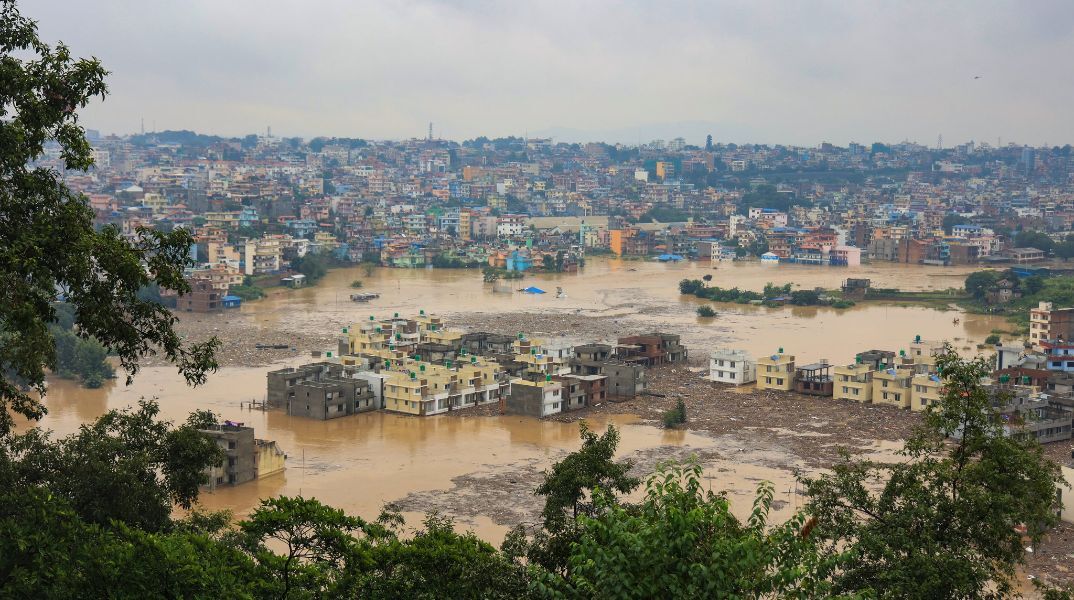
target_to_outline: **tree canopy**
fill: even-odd
[[[64,169],[87,170],[92,164],[92,154],[76,111],[95,97],[104,97],[106,72],[97,59],[76,59],[63,43],[52,47],[40,41],[35,23],[21,15],[12,0],[0,2],[0,116],[0,368],[5,374],[0,381],[0,435],[12,428],[12,412],[38,419],[46,410],[28,388],[44,393],[45,370],[57,368],[56,341],[49,325],[58,319],[53,303],[59,289],[73,309],[78,336],[92,336],[117,356],[130,377],[138,371],[139,360],[160,352],[177,365],[189,384],[203,383],[206,373],[215,369],[216,339],[186,346],[173,328],[176,317],[159,303],[139,298],[139,290],[151,284],[185,293],[190,289],[182,276],[192,239],[190,232],[179,227],[168,234],[145,228],[128,237],[113,225],[94,229],[93,213],[84,196],[71,192],[54,169],[35,165],[49,141],[58,144]]]
[[[1022,248],[1036,248],[1050,254],[1056,244],[1046,233],[1035,231],[1020,231],[1015,235],[1014,242],[1014,246]]]
[[[804,480],[809,501],[806,510],[818,518],[817,535],[824,540],[829,553],[838,554],[849,550],[855,556],[832,577],[838,594],[869,591],[883,598],[1009,598],[1014,588],[1015,567],[1024,559],[1025,550],[1019,526],[1025,526],[1032,541],[1058,520],[1054,509],[1057,486],[1063,482],[1057,465],[1043,458],[1040,446],[1031,435],[1005,432],[1005,422],[992,410],[992,398],[979,382],[992,371],[985,358],[966,361],[951,352],[940,357],[937,364],[945,382],[941,401],[925,410],[924,426],[908,440],[900,453],[904,460],[884,463],[846,458],[830,474]]]

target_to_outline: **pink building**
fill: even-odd
[[[851,266],[859,266],[861,263],[861,249],[853,246],[836,246],[830,252],[830,262],[832,265]]]

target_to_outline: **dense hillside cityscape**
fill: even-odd
[[[1043,259],[1010,253],[1020,240],[1047,252],[1057,244],[1068,257],[1074,248],[1063,244],[1074,220],[1074,172],[1070,146],[1043,148],[967,143],[941,150],[912,143],[835,146],[826,143],[814,148],[720,144],[689,145],[682,138],[635,146],[557,143],[548,139],[476,139],[457,143],[430,138],[391,142],[330,138],[302,139],[265,136],[225,139],[181,131],[120,137],[91,137],[96,166],[87,173],[68,173],[67,183],[88,196],[99,224],[114,224],[131,233],[139,226],[192,228],[198,241],[197,261],[203,265],[229,268],[244,276],[285,271],[290,259],[310,252],[328,254],[341,262],[369,262],[398,267],[489,265],[525,269],[544,267],[543,256],[560,254],[556,269],[573,269],[586,252],[641,256],[668,254],[694,258],[701,252],[742,257],[770,252],[782,260],[822,264],[847,260],[847,253],[832,254],[838,245],[857,248],[849,259],[940,265]],[[55,148],[41,164],[57,166]],[[1017,236],[1021,232],[1042,232],[1045,236]]]
[[[0,0],[0,598],[469,599],[1074,599],[1074,162],[1066,69],[1074,52],[1074,4],[737,3],[355,1],[79,4],[50,0]],[[958,140],[917,141],[937,127]]]

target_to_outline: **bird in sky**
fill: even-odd
[[[978,75],[974,77],[975,80],[978,79],[982,78],[980,77],[982,76]]]

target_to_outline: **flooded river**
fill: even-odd
[[[875,286],[917,290],[959,287],[969,269],[877,265],[848,269],[751,263],[671,264],[597,259],[578,274],[538,275],[504,285],[483,284],[478,270],[399,270],[358,268],[332,271],[317,287],[300,290],[273,290],[267,299],[245,305],[240,312],[210,317],[214,334],[247,336],[252,328],[272,332],[331,331],[372,314],[411,313],[420,309],[495,329],[497,314],[534,315],[539,323],[599,321],[610,335],[661,328],[680,333],[696,358],[719,346],[741,347],[759,355],[783,348],[805,360],[850,361],[855,352],[868,348],[906,348],[915,333],[930,339],[982,340],[992,329],[1007,327],[1002,320],[915,307],[860,305],[842,312],[827,308],[772,309],[738,305],[718,306],[719,317],[703,323],[693,314],[699,301],[678,295],[678,280],[713,274],[711,285],[759,290],[768,282],[806,287],[838,287],[846,277],[869,277]],[[178,422],[194,409],[211,409],[226,418],[255,426],[257,437],[275,440],[289,455],[286,473],[202,496],[203,505],[247,514],[261,498],[280,494],[312,496],[363,517],[374,517],[385,503],[411,498],[406,507],[421,506],[415,499],[439,495],[438,507],[466,502],[468,510],[457,510],[460,521],[496,543],[511,523],[497,523],[472,506],[488,502],[512,503],[516,497],[474,498],[455,489],[454,478],[490,479],[525,470],[530,476],[579,446],[578,425],[516,417],[406,417],[376,412],[324,423],[240,408],[240,402],[264,396],[266,370],[307,360],[292,355],[273,367],[231,367],[220,370],[204,387],[189,389],[171,367],[145,368],[129,388],[116,380],[97,390],[80,389],[69,382],[52,381],[46,403],[49,413],[41,425],[64,435],[109,409],[131,405],[141,397],[158,397],[164,416]],[[712,436],[694,432],[665,431],[624,415],[596,418],[590,425],[601,430],[611,421],[622,429],[621,455],[650,463],[660,458],[703,454],[714,489],[730,489],[736,512],[746,515],[756,484],[764,478],[776,482],[779,517],[795,508],[793,469],[801,463],[778,444],[781,435],[808,435],[791,432],[761,435],[745,428],[734,436]],[[353,279],[363,279],[363,291],[380,292],[381,298],[365,306],[347,301]],[[531,295],[512,290],[531,285],[547,289],[549,294]],[[408,522],[414,524],[421,511],[408,509]],[[891,445],[876,444],[876,452],[888,453]],[[555,298],[556,286],[564,288],[567,298]],[[529,495],[522,502],[540,502]]]
[[[603,319],[607,336],[650,330],[660,326],[683,335],[684,341],[701,355],[720,345],[741,348],[762,356],[781,348],[807,359],[827,358],[835,362],[847,362],[865,346],[897,350],[907,348],[913,336],[951,340],[961,349],[966,339],[978,343],[995,329],[1008,328],[1004,319],[922,307],[863,304],[844,310],[821,307],[771,308],[733,304],[716,306],[719,316],[708,321],[697,318],[695,308],[706,301],[678,294],[678,281],[713,275],[710,285],[761,291],[766,283],[792,283],[797,288],[838,288],[847,277],[872,279],[872,286],[912,291],[960,288],[973,267],[936,268],[885,263],[849,268],[797,265],[764,265],[758,262],[718,262],[715,269],[708,263],[670,263],[592,259],[581,272],[573,274],[537,274],[516,281],[485,284],[477,270],[375,269],[369,276],[360,268],[332,271],[317,287],[277,293],[241,308],[255,327],[304,331],[336,328],[367,319],[369,315],[389,316],[391,312],[414,313],[421,309],[449,317],[465,317],[470,326],[496,328],[499,314],[522,313],[579,321]],[[381,293],[381,298],[364,305],[348,301],[354,279],[363,280],[363,290]],[[535,327],[525,329],[530,333],[571,333],[570,326],[558,328],[534,318]],[[532,285],[549,293],[535,295],[517,291]],[[566,298],[556,298],[556,287],[563,288]]]

